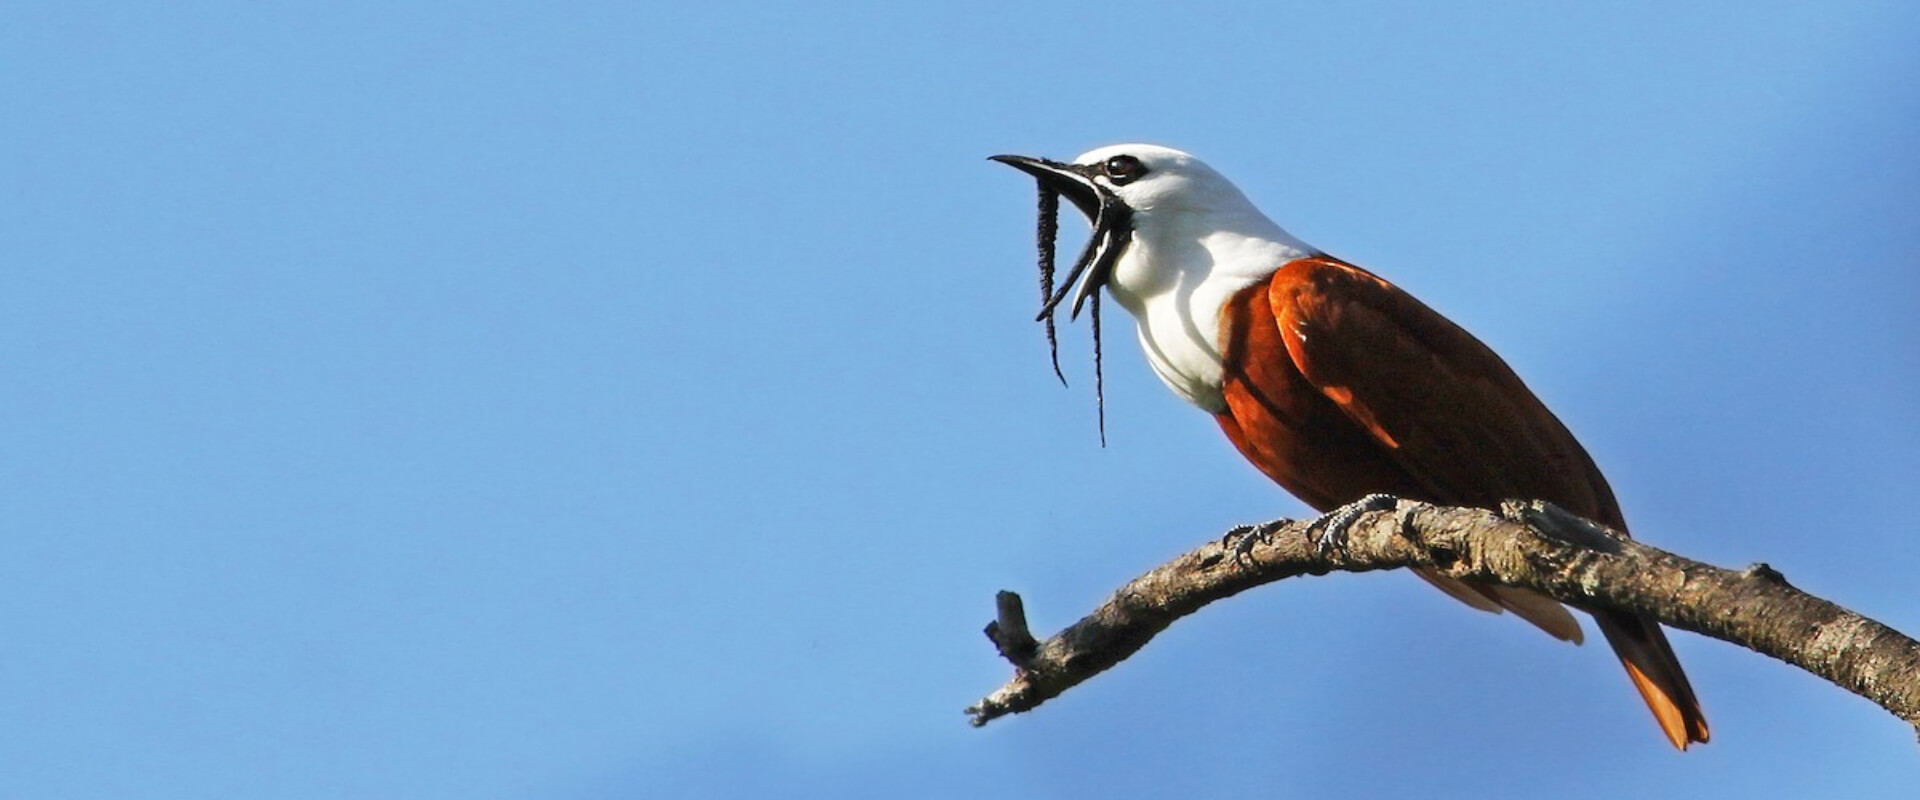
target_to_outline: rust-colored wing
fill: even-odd
[[[1385,449],[1392,461],[1421,484],[1429,501],[1494,509],[1506,498],[1542,499],[1621,530],[1625,523],[1605,479],[1574,437],[1494,352],[1458,326],[1391,284],[1361,269],[1329,258],[1296,260],[1278,272],[1268,288],[1274,317],[1291,360],[1304,378]]]
[[[1246,456],[1276,481],[1314,507],[1327,510],[1377,491],[1442,504],[1493,508],[1511,498],[1543,499],[1623,531],[1625,523],[1604,477],[1572,435],[1495,353],[1465,331],[1396,287],[1357,267],[1327,257],[1291,261],[1267,281],[1234,297],[1223,314],[1227,367],[1222,427]],[[1595,619],[1676,747],[1707,739],[1707,728],[1688,683],[1657,624],[1628,615],[1602,612]],[[1560,606],[1541,596],[1500,587],[1470,586],[1433,575],[1422,576],[1476,608],[1475,593],[1562,638],[1578,639],[1577,626]]]

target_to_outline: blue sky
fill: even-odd
[[[1483,4],[1449,11],[1424,4],[763,5],[15,3],[0,13],[0,420],[0,764],[2,797],[1222,797],[1427,795],[1909,797],[1920,776],[1911,727],[1798,670],[1692,634],[1674,635],[1714,726],[1715,742],[1683,756],[1670,751],[1604,649],[1562,646],[1514,621],[1470,612],[1404,575],[1331,576],[1253,591],[1183,622],[1125,665],[1031,714],[973,731],[960,711],[1008,673],[979,634],[998,588],[1022,591],[1040,628],[1064,625],[1123,581],[1233,524],[1305,511],[1238,459],[1216,428],[1153,380],[1121,326],[1107,342],[1108,447],[1096,439],[1085,331],[1063,334],[1070,390],[1053,380],[1034,312],[1031,184],[984,157],[1003,151],[1065,158],[1100,144],[1150,140],[1200,153],[1301,238],[1387,275],[1495,346],[1579,435],[1609,475],[1640,538],[1724,566],[1767,560],[1799,585],[1911,632],[1920,630],[1910,495],[1920,480],[1920,11],[1910,4]]]

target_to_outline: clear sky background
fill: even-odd
[[[1039,628],[1066,624],[1128,578],[1236,523],[1305,513],[1151,376],[1122,324],[1108,334],[1108,447],[1097,441],[1085,331],[1065,334],[1069,390],[1052,378],[1035,312],[1031,181],[983,158],[1005,152],[1066,158],[1101,144],[1151,140],[1202,154],[1299,237],[1392,278],[1496,347],[1580,436],[1610,477],[1640,538],[1724,566],[1769,561],[1796,584],[1911,632],[1920,632],[1920,521],[1920,5],[1909,3],[1470,4],[1011,4],[10,3],[0,17],[0,798],[1287,797],[1718,796],[1912,798],[1920,773],[1913,728],[1812,676],[1711,639],[1674,634],[1714,726],[1711,746],[1672,752],[1603,646],[1566,647],[1513,620],[1471,612],[1405,575],[1334,576],[1272,585],[1185,620],[1128,663],[1030,714],[971,730],[960,711],[1009,675],[982,635],[996,589],[1021,590]]]

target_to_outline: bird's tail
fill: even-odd
[[[1660,627],[1654,622],[1621,612],[1597,612],[1595,616],[1596,623],[1621,661],[1634,685],[1649,706],[1666,736],[1675,747],[1684,750],[1693,742],[1706,743],[1709,738],[1709,730],[1695,695],[1669,643]]]
[[[1450,596],[1476,609],[1497,614],[1510,611],[1556,638],[1580,645],[1584,639],[1579,623],[1561,604],[1545,596],[1525,589],[1478,583],[1470,584],[1425,568],[1413,568],[1414,573]]]

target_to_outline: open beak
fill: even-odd
[[[1056,162],[1044,159],[1013,155],[998,155],[989,158],[1032,175],[1044,189],[1066,197],[1089,219],[1093,227],[1092,236],[1058,291],[1044,305],[1038,317],[1047,318],[1070,293],[1074,296],[1069,319],[1076,318],[1086,300],[1109,282],[1115,265],[1132,237],[1131,210],[1113,193],[1092,180],[1094,167]]]

